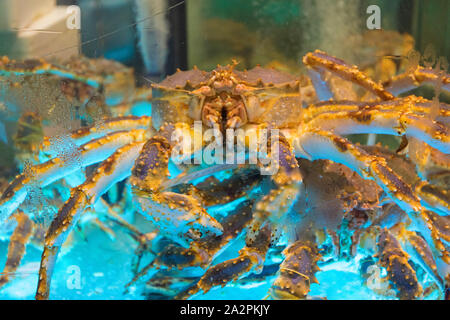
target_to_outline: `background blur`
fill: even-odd
[[[184,69],[197,65],[202,68],[211,69],[218,63],[225,64],[236,58],[241,62],[241,67],[250,67],[257,64],[270,65],[294,72],[301,67],[299,59],[308,51],[321,49],[361,66],[371,65],[383,59],[391,59],[398,65],[400,60],[406,58],[409,51],[415,49],[423,54],[427,47],[432,47],[437,56],[450,57],[450,2],[445,0],[244,0],[33,0],[1,0],[0,4],[2,15],[12,16],[16,14],[20,17],[8,24],[0,23],[0,54],[16,58],[39,56],[62,57],[80,53],[89,57],[103,57],[116,60],[134,68],[139,73],[161,78],[179,68]],[[61,6],[79,5],[81,12],[81,25],[79,30],[68,30],[65,24],[67,17],[66,9],[59,9],[60,19],[54,17],[56,5]],[[378,5],[381,10],[381,30],[368,30],[366,22],[370,15],[366,12],[368,5]],[[38,38],[39,46],[28,45],[32,38]],[[20,6],[20,10],[14,10],[14,6]]]

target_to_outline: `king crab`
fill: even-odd
[[[190,152],[183,155],[188,158],[205,147],[206,141],[195,142],[194,121],[201,121],[203,127],[212,127],[224,132],[228,129],[240,128],[260,136],[268,129],[278,130],[266,156],[278,155],[277,171],[268,177],[270,189],[255,202],[247,229],[246,245],[240,252],[238,257],[209,268],[192,290],[208,290],[215,285],[222,285],[262,266],[268,249],[283,236],[288,238],[289,247],[285,251],[286,257],[272,292],[273,297],[305,297],[319,258],[317,247],[310,232],[301,232],[301,225],[292,224],[291,208],[302,193],[303,177],[298,158],[310,160],[328,159],[346,166],[366,179],[375,181],[387,197],[405,213],[411,221],[408,225],[408,231],[420,233],[428,245],[435,264],[433,268],[441,279],[448,279],[448,241],[445,232],[449,225],[436,223],[435,214],[448,214],[448,204],[441,200],[443,192],[431,192],[432,197],[423,198],[391,168],[385,158],[345,139],[341,135],[375,133],[404,136],[409,140],[424,142],[430,156],[416,159],[421,176],[430,168],[448,170],[450,147],[448,129],[448,106],[441,103],[432,118],[432,102],[420,97],[412,96],[397,98],[380,84],[373,81],[354,66],[316,50],[303,58],[319,101],[304,108],[302,104],[302,88],[294,77],[272,70],[256,67],[248,71],[235,71],[235,64],[206,72],[195,69],[176,74],[153,86],[155,102],[151,117],[122,117],[109,119],[98,126],[83,128],[70,134],[70,142],[78,146],[76,159],[65,159],[57,156],[46,139],[42,148],[50,159],[17,176],[6,190],[0,200],[0,217],[3,221],[12,215],[27,196],[27,186],[33,182],[44,186],[92,164],[102,162],[95,172],[80,185],[72,189],[70,198],[58,212],[47,231],[39,275],[36,299],[48,299],[52,272],[60,248],[86,208],[95,204],[112,185],[129,177],[138,210],[157,226],[160,232],[185,247],[206,237],[226,234],[225,226],[209,214],[202,204],[201,194],[182,193],[172,189],[177,182],[170,181],[168,167],[174,145],[171,137],[174,130],[182,130]],[[370,102],[352,101],[332,101],[333,92],[324,80],[327,72],[360,85],[375,97]],[[428,70],[414,84],[438,79],[445,90],[449,90],[449,76],[440,77]],[[400,256],[397,245],[388,245],[391,241],[381,241],[380,251],[388,260]],[[187,168],[185,179],[200,177],[195,165]],[[389,269],[394,280],[402,274],[396,266]],[[218,165],[203,170],[207,174],[221,170]],[[430,198],[441,205],[437,210]],[[389,233],[384,232],[383,239],[390,239]],[[244,146],[250,147],[247,138]]]

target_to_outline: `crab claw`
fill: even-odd
[[[195,198],[186,195],[169,192],[157,193],[144,196],[142,194],[135,196],[135,198],[139,211],[156,225],[160,232],[164,234],[184,247],[189,247],[189,243],[194,240],[198,240],[209,234],[221,235],[223,231],[223,227],[217,220],[210,216]]]

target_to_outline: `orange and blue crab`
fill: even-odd
[[[296,221],[301,217],[291,214],[292,207],[301,194],[303,179],[297,158],[311,160],[327,159],[346,166],[366,179],[375,181],[387,197],[406,213],[411,221],[409,229],[422,235],[430,247],[441,278],[448,278],[449,251],[447,241],[442,230],[434,224],[422,200],[415,190],[390,168],[386,159],[347,140],[341,135],[373,133],[404,136],[409,140],[423,141],[431,151],[442,155],[443,161],[431,164],[444,169],[449,165],[445,160],[450,151],[448,122],[449,110],[447,104],[440,104],[436,113],[431,101],[415,96],[397,98],[380,84],[372,80],[353,66],[319,51],[305,55],[303,62],[308,68],[319,102],[303,107],[302,87],[296,78],[276,71],[257,67],[247,71],[237,71],[234,64],[206,72],[195,69],[178,73],[153,86],[155,102],[152,109],[152,117],[124,117],[110,119],[99,126],[81,129],[71,134],[71,140],[77,147],[76,156],[70,159],[55,157],[16,177],[0,199],[0,219],[5,220],[17,209],[27,196],[27,187],[31,182],[47,185],[92,164],[101,162],[97,169],[80,185],[72,189],[71,196],[55,217],[47,231],[36,298],[45,299],[49,297],[51,275],[60,248],[86,208],[95,204],[112,185],[131,176],[130,183],[133,187],[137,209],[152,221],[159,231],[185,247],[208,236],[225,234],[224,226],[207,212],[201,201],[201,196],[166,190],[183,180],[170,181],[168,168],[176,142],[172,138],[174,132],[182,132],[181,141],[184,159],[189,159],[209,148],[210,139],[197,138],[196,124],[201,121],[201,129],[213,128],[223,136],[229,130],[240,129],[258,139],[271,131],[271,141],[259,145],[257,166],[263,170],[266,161],[276,156],[276,170],[267,179],[270,186],[266,194],[258,198],[252,209],[252,217],[247,228],[246,246],[240,251],[239,257],[209,268],[195,288],[205,290],[238,278],[262,267],[267,251],[284,236],[290,245],[285,262],[291,271],[286,276],[290,287],[277,286],[275,295],[286,290],[296,297],[297,288],[303,293],[303,285],[294,274],[306,274],[309,281],[318,257],[311,241],[303,242],[303,234],[297,232]],[[361,86],[373,96],[371,101],[333,101],[333,91],[323,79],[327,72]],[[180,168],[188,168],[183,181],[220,171],[224,165],[207,165],[205,169],[195,172],[196,163]],[[251,149],[252,139],[245,138],[236,142],[233,136],[232,143]],[[437,78],[442,84],[442,88],[447,89],[449,76]],[[416,86],[426,82],[426,78],[417,78]],[[439,212],[449,213],[444,204]],[[51,146],[47,143],[47,153],[52,155]]]

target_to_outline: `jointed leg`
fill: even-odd
[[[198,282],[185,291],[179,294],[175,299],[186,299],[201,290],[205,293],[209,291],[212,287],[219,286],[224,286],[230,282],[238,279],[246,275],[257,268],[262,269],[266,254],[272,240],[272,231],[267,225],[263,228],[262,228],[252,243],[240,250],[238,257],[218,264],[208,269]]]
[[[329,71],[345,80],[351,81],[365,88],[383,100],[389,100],[395,98],[392,94],[383,88],[383,86],[373,81],[356,67],[357,66],[347,64],[342,60],[328,55],[322,51],[316,50],[317,51],[306,54],[303,59],[304,64],[309,67],[311,78],[320,101],[329,100],[334,96],[324,79],[324,72]]]
[[[200,265],[205,266],[209,263],[216,253],[241,231],[251,218],[251,208],[253,204],[249,199],[239,204],[223,219],[219,218],[219,222],[224,228],[223,234],[219,236],[211,235],[191,243],[188,249],[174,245],[168,247],[158,254],[158,257],[147,266],[138,274],[136,268],[135,277],[132,282],[127,285],[128,286],[147,273],[154,265],[158,266],[163,265],[169,268],[182,268]],[[253,187],[261,180],[259,172],[243,170],[233,170],[229,178],[220,181],[213,176],[209,177],[197,185],[180,185],[175,188],[176,192],[195,197],[198,200],[206,207],[229,203],[241,197],[250,198],[253,196]],[[140,242],[138,255],[142,256],[145,250],[142,246],[146,246],[146,242],[137,241]],[[138,239],[143,237],[136,233],[132,236]]]
[[[0,288],[9,282],[15,272],[19,266],[22,259],[25,253],[25,248],[33,232],[34,226],[33,222],[29,219],[25,213],[18,211],[14,217],[17,222],[17,225],[10,239],[8,250],[8,255],[6,263],[2,273],[0,273]]]
[[[198,283],[179,295],[178,298],[186,298],[194,294],[200,290],[207,292],[213,287],[219,285],[223,286],[227,283],[239,279],[253,270],[261,271],[264,262],[266,253],[270,245],[277,241],[279,236],[280,230],[276,230],[274,226],[283,226],[288,223],[287,215],[299,192],[302,179],[293,151],[287,140],[282,136],[271,137],[271,141],[268,147],[270,151],[266,157],[278,157],[276,163],[277,170],[270,176],[270,180],[272,187],[271,191],[256,202],[253,211],[253,218],[251,224],[248,228],[246,241],[247,245],[240,252],[239,257],[218,264],[208,269]]]
[[[133,142],[117,150],[114,154],[101,164],[95,173],[87,179],[87,181],[73,190],[70,198],[60,210],[52,222],[47,232],[45,240],[44,251],[42,255],[41,266],[39,272],[39,281],[36,299],[47,299],[49,295],[50,283],[54,265],[60,249],[67,237],[86,207],[93,205],[112,185],[130,176],[132,167],[144,144],[143,142]]]
[[[79,149],[74,150],[74,154],[66,158],[54,158],[42,164],[37,165],[17,176],[11,183],[0,199],[0,221],[8,218],[20,205],[25,199],[28,193],[28,186],[36,182],[40,187],[44,187],[60,179],[85,167],[102,161],[109,157],[115,150],[125,145],[138,141],[144,141],[149,133],[145,129],[133,130],[114,133],[82,145]]]
[[[77,74],[65,68],[58,67],[57,65],[51,64],[42,59],[31,59],[20,61],[11,60],[5,56],[0,58],[0,76],[8,76],[12,75],[21,76],[27,76],[44,74],[47,75],[55,75],[72,80],[79,81],[93,87],[98,88],[101,82],[101,78],[88,78],[81,74]]]
[[[175,268],[181,269],[194,266],[200,266],[204,268],[208,266],[219,251],[240,234],[250,221],[252,216],[252,211],[253,201],[247,200],[237,205],[237,207],[224,218],[219,221],[223,227],[223,234],[217,236],[211,235],[191,243],[189,249],[174,245],[169,245],[161,251],[153,261],[139,272],[127,286],[130,286],[143,276],[152,268],[158,266],[164,266],[170,269]]]
[[[402,246],[405,250],[412,258],[412,260],[420,265],[434,280],[440,290],[444,291],[444,282],[439,273],[437,265],[430,248],[425,240],[418,233],[410,231],[402,230],[400,234],[396,233],[395,232],[395,236],[399,239]]]
[[[223,219],[219,220],[224,229],[223,233],[218,236],[211,236],[199,240],[192,243],[189,249],[173,246],[160,253],[156,259],[156,265],[163,265],[169,268],[175,267],[182,268],[193,266],[207,267],[212,261],[216,254],[238,235],[242,232],[243,229],[247,226],[251,219],[253,202],[251,201],[245,201],[241,203]]]
[[[450,118],[450,113],[443,103],[435,121],[431,116],[431,108],[424,103],[424,99],[413,96],[404,98],[380,103],[370,103],[330,102],[313,105],[305,110],[304,120],[309,127],[332,131],[340,135],[373,133],[395,135],[405,135],[408,137],[413,137],[423,141],[442,152],[448,154],[450,153],[450,133],[446,123]]]
[[[118,117],[110,119],[105,119],[98,124],[90,127],[83,127],[70,133],[65,141],[63,137],[60,142],[57,138],[51,137],[45,137],[40,147],[41,152],[47,157],[51,158],[59,155],[58,144],[67,143],[71,143],[77,146],[80,146],[94,139],[97,139],[109,134],[121,131],[128,131],[138,129],[145,129],[151,133],[152,126],[151,117],[144,116],[140,117],[132,116],[126,116],[122,117]]]
[[[296,155],[304,157],[311,160],[320,159],[329,159],[347,166],[353,170],[359,173],[362,177],[375,180],[400,208],[407,212],[414,225],[414,229],[422,233],[435,251],[436,259],[448,263],[450,260],[449,254],[439,236],[439,230],[433,225],[429,215],[420,203],[420,199],[416,196],[411,187],[407,184],[387,166],[385,159],[368,154],[361,148],[342,138],[331,132],[322,131],[317,129],[308,129],[299,136],[295,143]]]
[[[396,290],[397,294],[400,299],[412,299],[417,298],[422,294],[422,289],[417,279],[415,270],[411,266],[408,261],[409,257],[403,250],[395,237],[385,228],[381,232],[378,240],[379,260],[380,264],[387,269],[390,282]]]
[[[315,274],[319,269],[316,263],[321,259],[316,245],[310,241],[299,240],[295,242],[283,251],[285,258],[279,269],[279,275],[270,289],[269,295],[275,299],[305,299],[310,289],[310,285],[313,283],[318,283]]]
[[[443,71],[440,73],[433,69],[419,66],[411,72],[406,72],[402,74],[396,76],[389,80],[384,83],[385,88],[390,92],[396,96],[408,91],[416,88],[422,85],[430,84],[431,85],[439,85],[444,90],[450,92],[450,75]]]
[[[273,145],[269,145],[270,152],[267,157],[277,157],[276,165],[277,169],[270,177],[273,186],[269,193],[261,198],[255,205],[253,219],[247,235],[247,242],[251,242],[252,238],[265,223],[276,225],[284,225],[283,222],[286,221],[287,215],[292,205],[295,201],[300,191],[300,186],[302,182],[302,178],[294,152],[287,139],[282,135],[278,136]]]
[[[212,217],[207,213],[198,199],[192,196],[167,191],[163,191],[162,184],[169,179],[168,164],[172,148],[167,138],[160,136],[155,136],[146,142],[135,164],[130,182],[134,189],[136,203],[140,212],[150,220],[157,225],[160,232],[178,242],[182,245],[188,247],[189,241],[200,239],[202,236],[211,232],[215,234],[221,234],[223,230],[222,226]]]
[[[436,212],[445,216],[450,216],[450,192],[442,188],[432,185],[425,181],[424,181],[414,188],[421,199],[421,204],[429,210]]]
[[[450,106],[444,103],[434,104],[436,103],[421,97],[411,95],[403,98],[398,98],[389,101],[373,102],[338,101],[326,101],[313,104],[304,110],[303,115],[303,121],[308,122],[321,115],[325,119],[331,119],[331,115],[340,116],[350,115],[354,117],[359,116],[361,121],[367,118],[367,111],[373,110],[387,113],[392,112],[409,113],[420,116],[426,116],[432,118],[441,123],[446,124],[450,122]]]

